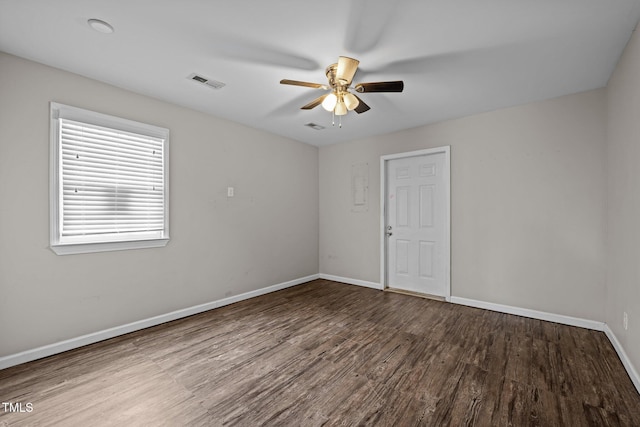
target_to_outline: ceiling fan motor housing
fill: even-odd
[[[338,63],[335,63],[328,66],[325,71],[329,84],[333,89],[337,89],[337,85],[338,87],[340,85],[336,78],[337,64]]]

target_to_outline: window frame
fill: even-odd
[[[50,240],[50,249],[58,255],[63,255],[147,248],[165,247],[170,240],[169,233],[169,139],[170,133],[168,129],[148,124],[92,111],[55,102],[50,102]],[[84,242],[61,242],[61,232],[60,221],[62,217],[62,191],[61,187],[62,179],[60,129],[60,118],[154,137],[163,139],[163,173],[164,187],[163,214],[164,226],[160,238],[136,238],[131,235],[124,239],[115,239],[113,234],[106,239]]]

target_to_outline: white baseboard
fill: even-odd
[[[337,276],[320,273],[318,278],[322,279],[334,281],[349,284],[371,288],[379,290],[383,290],[383,286],[379,283],[372,282],[356,279],[354,279]]]
[[[452,303],[490,310],[510,314],[568,325],[580,327],[600,331],[604,331],[605,324],[601,322],[546,312],[511,306],[476,300],[452,296],[451,301]]]
[[[125,334],[196,314],[227,305],[308,282],[319,278],[318,274],[312,275],[277,284],[223,299],[194,306],[119,326],[44,346],[11,355],[0,357],[0,370],[13,366],[45,357]]]
[[[633,365],[625,351],[623,347],[611,329],[605,323],[604,331],[607,336],[612,344],[619,357],[638,392],[640,393],[640,376],[638,372]]]

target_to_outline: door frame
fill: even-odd
[[[380,280],[383,289],[388,289],[387,260],[388,251],[385,230],[387,219],[387,162],[391,160],[443,153],[445,157],[444,162],[443,181],[445,196],[445,238],[443,244],[443,261],[445,264],[445,297],[446,301],[451,301],[451,203],[450,166],[451,162],[450,149],[450,145],[433,148],[401,153],[380,156],[380,175],[381,179],[380,184]]]

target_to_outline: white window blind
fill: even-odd
[[[56,232],[52,239],[52,246],[112,243],[95,249],[100,250],[126,249],[126,247],[113,246],[113,242],[147,241],[157,239],[168,239],[166,195],[166,142],[165,138],[81,121],[81,120],[59,117],[55,120],[57,127],[57,162],[56,187],[57,221],[55,225]],[[70,253],[93,251],[84,249]]]
[[[62,177],[62,237],[84,235],[100,235],[118,233],[160,232],[164,229],[163,182],[163,140],[142,135],[61,119]]]

